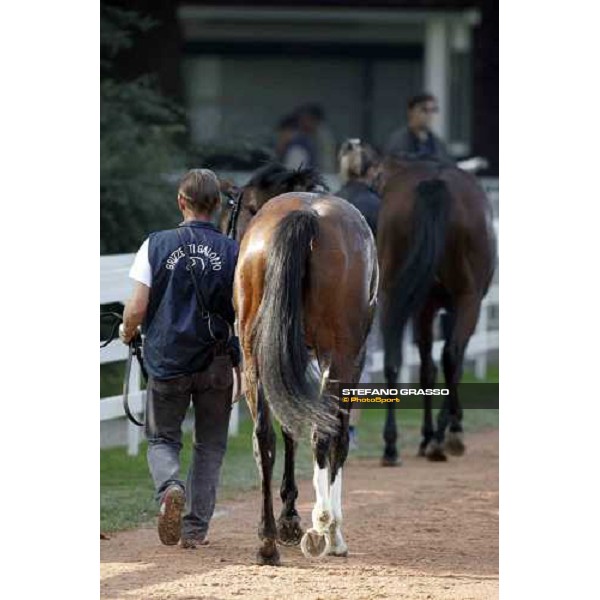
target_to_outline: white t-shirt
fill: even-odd
[[[132,265],[129,272],[129,277],[134,280],[143,284],[150,288],[152,284],[152,272],[149,260],[149,241],[147,237],[136,254]]]

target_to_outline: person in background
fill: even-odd
[[[344,185],[335,195],[345,199],[355,206],[365,218],[375,238],[377,233],[377,224],[380,202],[380,197],[372,186],[379,171],[379,163],[377,154],[369,145],[361,143],[360,139],[349,139],[342,144],[339,154],[339,169],[340,177]],[[366,368],[374,352],[381,347],[378,320],[377,312],[366,342],[366,360],[359,384],[370,384],[370,377],[369,372]],[[358,446],[358,434],[357,429],[360,413],[356,407],[350,413],[350,424],[349,428],[350,442],[350,449],[356,450]]]
[[[283,163],[288,148],[294,137],[298,131],[298,121],[296,116],[292,114],[283,117],[278,123],[276,129],[275,154],[278,160]]]
[[[321,172],[328,173],[335,173],[337,168],[336,144],[335,137],[331,129],[327,123],[325,113],[323,109],[319,104],[309,103],[298,108],[296,112],[300,122],[300,126],[311,135],[316,146],[318,161],[318,167]]]
[[[133,294],[126,306],[120,332],[121,341],[128,344],[138,334],[139,325],[144,336],[143,353],[149,377],[147,389],[146,434],[148,441],[147,458],[159,505],[158,533],[162,544],[193,548],[206,543],[206,536],[214,508],[222,460],[226,449],[229,420],[232,402],[233,372],[240,361],[239,341],[232,333],[235,317],[232,301],[234,272],[238,254],[238,244],[221,233],[210,221],[220,202],[220,186],[216,175],[208,169],[195,169],[187,173],[180,182],[176,201],[184,219],[177,228],[151,233],[136,254],[129,276],[135,281]],[[180,453],[182,446],[182,426],[191,401],[195,414],[193,456],[186,483],[180,477]]]
[[[435,114],[439,111],[437,100],[432,94],[422,93],[411,97],[408,103],[407,126],[396,131],[392,134],[386,146],[386,154],[394,157],[412,160],[433,160],[450,163],[454,162],[449,154],[443,141],[433,133],[431,128]]]
[[[377,154],[369,145],[361,143],[360,139],[349,139],[342,144],[339,154],[339,173],[343,186],[337,191],[336,195],[347,200],[357,208],[364,216],[375,238],[377,233],[377,221],[380,202],[380,198],[373,187],[373,183],[379,171],[379,163]]]
[[[297,169],[301,167],[316,167],[318,162],[317,157],[317,150],[313,137],[314,133],[312,120],[301,118],[295,113],[282,118],[277,127],[277,136],[276,151],[278,160],[288,169]]]

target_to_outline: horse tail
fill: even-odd
[[[432,286],[444,250],[449,213],[452,199],[446,183],[440,179],[432,179],[418,183],[416,187],[408,254],[390,290],[388,317],[383,325],[386,366],[397,367],[401,361],[402,337],[404,329],[409,319],[423,304]]]
[[[258,373],[266,398],[276,417],[290,432],[298,434],[303,424],[314,423],[323,431],[333,432],[337,422],[331,397],[322,394],[322,387],[319,374],[311,363],[305,340],[303,312],[303,305],[309,286],[309,263],[313,241],[317,239],[319,233],[318,214],[310,209],[290,212],[278,224],[268,253],[262,301],[253,327],[252,338],[253,353],[257,361]]]

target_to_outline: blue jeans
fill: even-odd
[[[166,489],[173,484],[180,485],[186,492],[186,502],[182,525],[182,538],[202,538],[206,535],[214,510],[222,460],[226,449],[233,383],[232,364],[228,355],[216,356],[211,365],[205,371],[168,380],[156,380],[151,377],[148,383],[147,399],[146,434],[148,441],[147,459],[156,490],[156,497],[159,504]],[[180,480],[180,457],[182,432],[181,427],[190,403],[193,403],[195,417],[193,455],[186,482]]]

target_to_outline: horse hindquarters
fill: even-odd
[[[267,256],[262,299],[252,330],[252,354],[256,357],[260,379],[270,406],[280,422],[293,435],[299,433],[304,423],[315,423],[325,431],[334,431],[337,425],[332,410],[332,403],[321,392],[320,383],[309,367],[310,360],[303,323],[303,301],[308,292],[308,269],[314,241],[319,237],[318,215],[314,210],[293,210],[280,220],[275,229]]]

